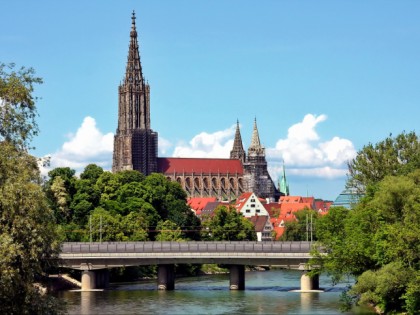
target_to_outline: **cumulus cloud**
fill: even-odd
[[[175,157],[216,158],[228,158],[233,145],[233,138],[235,131],[236,125],[233,125],[229,128],[221,131],[217,131],[213,133],[202,132],[194,137],[192,139],[189,143],[178,143],[174,150],[173,155]]]
[[[356,151],[351,141],[335,136],[329,140],[324,140],[320,138],[316,130],[318,124],[327,120],[327,115],[320,115],[306,114],[302,121],[291,126],[288,130],[287,138],[278,140],[274,148],[267,149],[267,158],[271,175],[276,179],[280,173],[283,160],[288,169],[288,173],[299,176],[306,176],[328,178],[344,177],[347,171],[346,162],[351,159],[356,155]]]
[[[165,156],[167,155],[169,150],[173,147],[172,143],[168,140],[160,136],[159,135],[158,142],[158,146],[159,156]]]
[[[327,120],[327,115],[320,115],[306,114],[302,121],[290,126],[286,139],[279,139],[273,148],[266,148],[268,168],[273,180],[277,180],[282,171],[283,160],[286,166],[287,176],[311,177],[332,179],[345,177],[347,170],[347,161],[355,157],[356,151],[350,140],[335,136],[330,139],[321,139],[316,129],[319,124]],[[68,139],[57,152],[49,155],[51,163],[49,168],[42,168],[44,176],[51,169],[57,167],[71,167],[80,173],[87,164],[94,163],[106,169],[112,169],[113,133],[105,134],[98,129],[95,119],[91,117],[85,117],[81,125],[74,134],[70,134]],[[173,148],[172,157],[187,157],[228,158],[233,145],[236,123],[227,129],[211,133],[203,132],[193,137],[188,143],[180,142],[175,147],[166,139],[159,136],[159,156],[169,156]]]
[[[89,163],[94,163],[102,167],[107,170],[111,169],[113,146],[113,134],[111,133],[103,134],[96,125],[96,122],[94,118],[87,116],[84,119],[81,125],[78,129],[75,134],[68,135],[69,139],[62,145],[61,149],[56,152],[49,155],[50,161],[50,167],[41,169],[44,175],[50,169],[58,167],[69,167],[74,169],[78,172],[82,171]]]
[[[286,166],[288,175],[304,177],[312,177],[333,179],[346,177],[347,169],[347,161],[355,157],[356,151],[351,141],[337,136],[330,139],[321,139],[316,129],[319,124],[327,120],[327,115],[319,115],[307,114],[301,121],[289,127],[286,139],[279,139],[273,148],[266,148],[266,156],[270,174],[275,181],[282,172],[283,161]],[[233,141],[236,125],[232,125],[230,128],[212,133],[203,132],[193,137],[191,141],[187,143],[180,143],[174,148],[173,157],[195,157],[228,158],[233,145]]]

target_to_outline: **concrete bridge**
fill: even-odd
[[[308,290],[318,289],[320,283],[316,277],[311,278],[306,275],[306,264],[310,258],[311,242],[273,242],[221,241],[219,242],[121,242],[91,243],[69,242],[63,243],[60,257],[63,267],[82,270],[82,290],[89,290],[106,287],[108,283],[108,268],[144,265],[158,265],[158,289],[165,290],[173,290],[175,286],[174,264],[223,264],[229,266],[230,274],[230,290],[245,290],[245,265],[274,265],[286,268],[304,270],[301,280],[301,290]]]

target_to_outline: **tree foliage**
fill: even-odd
[[[199,240],[200,221],[189,208],[186,203],[186,195],[178,183],[169,182],[162,174],[152,174],[147,177],[137,171],[124,171],[113,174],[105,171],[97,165],[89,164],[81,174],[79,179],[75,177],[74,171],[68,168],[58,168],[49,172],[50,178],[45,185],[45,189],[52,207],[55,211],[56,221],[60,223],[61,239],[66,240],[89,241],[92,235],[93,241],[147,240],[153,240],[157,237],[159,228],[157,226],[159,222],[170,222],[175,225],[174,229],[182,235],[178,238]],[[165,237],[159,234],[159,238]]]
[[[203,222],[203,238],[207,240],[220,241],[224,240],[237,241],[247,240],[252,241],[258,240],[256,234],[253,224],[240,213],[233,207],[219,206],[214,210],[214,215]]]
[[[316,240],[315,228],[317,220],[319,216],[317,212],[311,209],[304,209],[294,213],[296,220],[288,221],[285,224],[285,230],[283,234],[280,238],[281,241],[305,241]]]
[[[368,304],[372,304],[379,308],[381,312],[398,311],[402,311],[401,298],[404,294],[410,281],[412,275],[412,271],[408,269],[399,262],[392,262],[375,271],[370,270],[366,271],[359,277],[357,282],[349,292],[349,294],[358,296],[361,303]]]
[[[395,137],[389,137],[375,145],[370,144],[364,147],[349,164],[349,178],[347,186],[363,192],[366,196],[351,210],[340,208],[332,208],[327,215],[317,221],[317,236],[323,248],[327,250],[328,256],[319,255],[313,262],[320,264],[324,270],[330,272],[335,280],[346,274],[357,276],[357,283],[348,293],[361,302],[374,304],[383,312],[403,311],[413,315],[419,309],[420,303],[419,275],[420,265],[420,145],[418,136],[413,132],[403,133]]]
[[[35,71],[31,68],[21,68],[15,71],[15,64],[7,64],[0,63],[0,141],[6,141],[22,149],[27,148],[32,138],[38,134],[38,127],[36,122],[37,112],[35,103],[37,98],[33,95],[34,89],[34,84],[42,84],[42,79],[35,76]]]
[[[58,250],[58,244],[54,222],[54,216],[48,205],[47,201],[40,185],[41,181],[37,163],[37,159],[27,153],[28,146],[33,136],[37,134],[35,97],[33,95],[33,84],[41,83],[41,79],[33,76],[34,70],[22,68],[17,71],[13,71],[14,65],[6,66],[0,63],[0,218],[0,304],[1,312],[5,314],[51,314],[58,313],[62,310],[51,296],[40,293],[35,284],[49,267],[56,261]],[[61,207],[63,205],[60,195],[56,189]]]
[[[403,132],[395,137],[390,136],[374,145],[370,143],[362,148],[358,153],[356,157],[348,163],[349,175],[347,186],[355,189],[359,192],[364,192],[367,187],[377,184],[387,176],[395,176],[406,175],[420,168],[420,140],[414,131],[407,133]]]

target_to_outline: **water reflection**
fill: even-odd
[[[228,275],[209,276],[193,278],[176,279],[175,291],[157,291],[155,281],[120,284],[111,286],[111,289],[101,292],[61,292],[60,297],[69,303],[69,314],[192,314],[330,314],[340,314],[339,307],[339,297],[345,285],[332,289],[327,279],[321,278],[321,287],[325,288],[330,292],[320,293],[310,293],[290,292],[291,289],[299,289],[300,273],[287,270],[276,270],[267,272],[250,272],[246,274],[246,291],[230,291]],[[354,310],[351,314],[362,314],[359,310]],[[373,314],[373,312],[364,312],[364,314]]]

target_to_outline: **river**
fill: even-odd
[[[87,292],[73,291],[63,291],[59,293],[59,298],[66,302],[69,314],[187,314],[191,315],[202,314],[319,314],[375,314],[371,309],[357,307],[346,313],[340,313],[340,295],[346,286],[345,282],[334,287],[326,276],[320,276],[320,286],[325,292],[302,293],[289,291],[299,289],[301,272],[293,270],[246,271],[246,291],[229,291],[229,275],[215,275],[175,279],[175,291],[157,291],[156,286],[156,281],[145,281],[128,283],[112,284],[109,289],[102,291]]]

